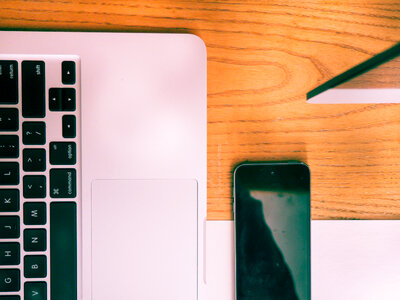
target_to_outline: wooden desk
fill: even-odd
[[[187,32],[197,34],[205,41],[208,51],[208,219],[231,219],[231,185],[232,169],[237,163],[247,160],[302,160],[310,166],[312,175],[312,215],[314,219],[337,218],[384,218],[391,219],[400,217],[400,105],[312,105],[305,102],[305,93],[319,84],[393,45],[400,40],[400,2],[396,0],[380,1],[371,0],[355,1],[296,1],[171,1],[164,0],[128,1],[82,0],[1,0],[0,5],[0,28],[108,31],[157,32]]]

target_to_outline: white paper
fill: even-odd
[[[333,88],[325,91],[313,97],[307,101],[308,103],[321,104],[339,104],[372,103],[400,103],[400,89],[396,88],[379,88],[353,89],[349,89]]]
[[[400,220],[373,220],[369,221],[351,220],[333,220],[331,221],[312,221],[311,232],[312,300],[348,300],[352,299],[373,300],[389,300],[400,299]],[[207,300],[234,300],[234,266],[233,221],[208,221],[206,228],[206,290]]]
[[[233,236],[233,221],[206,221],[206,256],[205,275],[207,300],[234,300],[234,259]]]

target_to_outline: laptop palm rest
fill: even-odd
[[[92,286],[93,300],[127,299],[165,299],[186,300],[197,299],[197,182],[193,180],[95,180],[92,185]]]

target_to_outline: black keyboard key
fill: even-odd
[[[0,60],[0,104],[14,104],[18,103],[18,61],[10,61]]]
[[[18,158],[19,156],[19,137],[16,135],[0,135],[0,158]]]
[[[73,202],[54,202],[50,204],[50,280],[51,284],[50,286],[51,300],[77,300],[77,217],[76,204]]]
[[[19,127],[19,123],[18,110],[14,108],[0,108],[0,131],[18,131]]]
[[[50,196],[53,198],[76,198],[76,169],[50,169]]]
[[[20,220],[18,216],[1,216],[0,219],[0,238],[4,239],[9,238],[19,238],[20,234]]]
[[[19,183],[19,164],[15,162],[0,162],[0,186],[3,185],[18,185]]]
[[[47,247],[46,238],[46,230],[44,229],[28,229],[24,230],[24,250],[29,252],[34,251],[46,251]]]
[[[18,265],[20,262],[20,244],[15,242],[9,242],[7,243],[0,243],[0,265]]]
[[[24,300],[47,300],[47,286],[46,282],[25,282],[24,287]]]
[[[24,149],[23,152],[23,170],[27,172],[41,171],[45,171],[46,169],[46,153],[44,149]]]
[[[22,126],[23,142],[23,144],[28,145],[44,145],[46,142],[46,126],[44,122],[24,122]]]
[[[42,225],[46,224],[46,204],[43,202],[25,202],[23,206],[23,214],[24,224],[27,225]]]
[[[17,269],[0,269],[0,292],[12,292],[19,291],[20,289],[20,271]]]
[[[76,136],[76,117],[73,115],[64,115],[62,118],[62,134],[64,138],[75,138]]]
[[[22,113],[23,117],[28,118],[41,118],[45,117],[45,63],[42,61],[22,61]]]
[[[0,300],[20,300],[20,296],[16,295],[11,296],[11,295],[9,296],[0,296]]]
[[[76,107],[76,93],[75,89],[71,88],[65,88],[63,89],[62,98],[62,110],[65,111],[75,111]]]
[[[65,84],[75,84],[76,80],[75,62],[73,61],[63,61],[62,64],[62,83]]]
[[[15,189],[0,189],[0,212],[15,212],[19,211],[19,205],[20,199],[19,194],[19,190]]]
[[[24,276],[27,278],[43,278],[47,276],[47,260],[46,256],[42,255],[30,255],[24,257]]]
[[[51,88],[49,91],[49,109],[52,111],[75,111],[76,107],[76,93],[75,89],[71,88]]]
[[[73,142],[51,142],[49,147],[50,151],[50,163],[54,165],[74,165],[76,162],[76,144]]]
[[[46,196],[46,177],[42,175],[27,175],[23,177],[23,194],[25,198],[45,198]]]
[[[52,111],[62,111],[62,88],[50,88],[49,91],[49,109]]]

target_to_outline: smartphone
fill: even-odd
[[[291,299],[306,300],[311,300],[310,247],[310,175],[308,166],[301,162],[277,162],[273,163],[247,163],[239,165],[234,172],[234,210],[235,232],[235,262],[236,300],[287,300]]]

